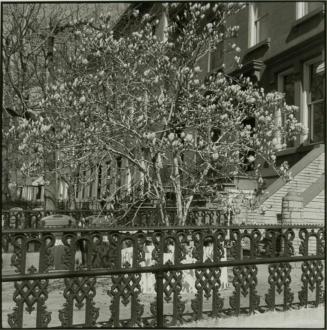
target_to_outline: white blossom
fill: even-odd
[[[255,161],[255,157],[251,155],[247,158],[250,163],[254,162]]]

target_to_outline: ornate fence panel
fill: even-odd
[[[308,305],[317,306],[324,301],[324,278],[323,265],[325,244],[324,227],[307,225],[279,226],[204,226],[85,228],[37,229],[3,229],[2,234],[3,245],[10,243],[13,248],[8,252],[2,252],[3,266],[2,287],[6,306],[12,304],[13,310],[3,310],[2,319],[7,321],[7,327],[17,328],[50,327],[167,327],[202,318],[277,310],[281,311]],[[55,263],[60,253],[61,263]],[[56,299],[60,296],[62,300],[59,305]],[[9,257],[12,266],[8,265]]]

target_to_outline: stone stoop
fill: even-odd
[[[324,162],[325,158],[324,145],[320,145],[312,150],[291,167],[291,171],[293,179],[289,182],[285,182],[281,177],[267,187],[266,194],[261,200],[260,206],[254,210],[242,210],[243,217],[245,216],[247,223],[259,223],[277,224],[281,214],[282,199],[288,192],[293,191],[301,194],[304,200],[303,219],[299,219],[299,223],[307,222],[312,223],[319,224],[323,223],[324,219],[325,206],[324,201]]]

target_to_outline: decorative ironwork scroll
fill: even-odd
[[[283,291],[283,310],[289,310],[294,299],[294,294],[290,289],[292,265],[286,262],[284,263],[270,264],[268,268],[269,275],[268,280],[270,287],[267,294],[265,296],[265,301],[270,310],[274,310],[276,303],[276,292],[280,295]],[[281,230],[267,230],[266,234],[267,246],[267,256],[273,257],[279,254],[280,256],[288,257],[294,254],[294,249],[292,243],[295,236],[294,231],[290,230],[283,231]]]
[[[223,308],[223,300],[220,296],[219,292],[221,285],[221,268],[205,268],[207,269],[195,270],[196,279],[195,283],[195,287],[197,291],[195,299],[192,300],[191,305],[194,312],[193,318],[197,320],[202,317],[203,305],[203,298],[210,298],[212,295],[212,309],[211,316],[217,317]],[[224,244],[226,232],[222,230],[218,230],[212,233],[211,231],[201,232],[200,230],[193,232],[194,250],[193,256],[197,259],[197,262],[211,263],[220,261],[224,254]]]
[[[323,278],[323,270],[324,266],[321,260],[314,261],[306,261],[302,263],[302,275],[301,280],[303,285],[302,288],[298,294],[299,299],[302,306],[306,306],[311,303],[316,306],[324,301]],[[313,229],[309,230],[305,228],[300,230],[299,235],[301,242],[299,250],[303,256],[307,256],[311,254],[323,255],[325,246],[325,233],[323,229]],[[315,300],[312,302],[309,301],[309,290],[312,292],[316,291]],[[310,238],[314,238],[313,242],[311,239],[311,245],[315,242],[315,246],[310,246]]]
[[[99,313],[99,309],[95,307],[95,303],[93,300],[96,294],[96,284],[97,282],[95,277],[77,277],[75,278],[65,278],[64,285],[65,283],[64,296],[66,300],[64,304],[63,309],[59,310],[59,318],[63,327],[68,327],[73,325],[73,316],[74,306],[80,310],[85,306],[85,325],[91,327],[95,325]],[[65,247],[65,254],[63,258],[64,264],[68,270],[77,270],[83,268],[90,268],[90,260],[92,245],[91,236],[86,234],[86,235],[81,236],[75,233],[65,233],[62,238],[62,241]]]
[[[31,280],[15,281],[14,285],[15,289],[13,299],[16,304],[14,308],[14,312],[8,315],[8,322],[11,328],[23,328],[23,323],[24,305],[26,306],[24,310],[30,314],[34,311],[36,311],[36,327],[42,328],[47,327],[51,319],[51,312],[47,312],[46,301],[48,298],[48,287],[49,281],[45,279],[41,279],[39,280]],[[14,247],[14,253],[12,257],[12,265],[16,267],[16,272],[21,274],[30,273],[34,273],[38,271],[41,273],[46,273],[51,265],[53,261],[50,250],[54,243],[54,237],[50,234],[42,234],[39,239],[33,235],[30,237],[25,234],[16,234],[11,237],[11,242]],[[40,245],[40,252],[38,255],[38,269],[32,264],[26,271],[26,265],[28,248],[31,243]]]
[[[237,266],[233,267],[233,273],[234,277],[232,282],[235,289],[232,296],[229,299],[230,305],[235,315],[239,315],[241,311],[241,294],[245,297],[249,294],[249,305],[245,308],[249,313],[253,313],[259,306],[260,298],[256,291],[258,267],[255,265],[249,265],[247,266]],[[232,229],[230,232],[230,238],[233,243],[231,250],[231,255],[237,260],[242,260],[244,257],[245,249],[249,254],[249,258],[254,259],[258,257],[259,253],[259,244],[261,236],[261,232],[257,229],[253,229],[249,232],[248,230]],[[245,247],[242,239],[246,239],[249,243]]]
[[[115,327],[123,327],[142,326],[141,317],[144,311],[144,307],[140,302],[139,296],[141,292],[141,273],[135,274],[124,274],[122,269],[122,275],[112,275],[112,285],[110,290],[108,293],[112,298],[110,307],[111,315],[108,325]],[[144,253],[143,246],[145,242],[145,235],[141,233],[132,234],[128,233],[119,235],[114,234],[109,237],[109,242],[113,241],[115,246],[118,246],[117,267],[122,268],[140,267],[141,264],[144,260]],[[131,313],[130,319],[126,320],[120,320],[120,301],[125,307],[130,303]]]

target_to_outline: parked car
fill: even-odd
[[[63,228],[70,227],[74,227],[77,225],[77,221],[72,217],[67,215],[58,214],[54,214],[45,217],[41,219],[41,228],[59,228],[57,227]]]

